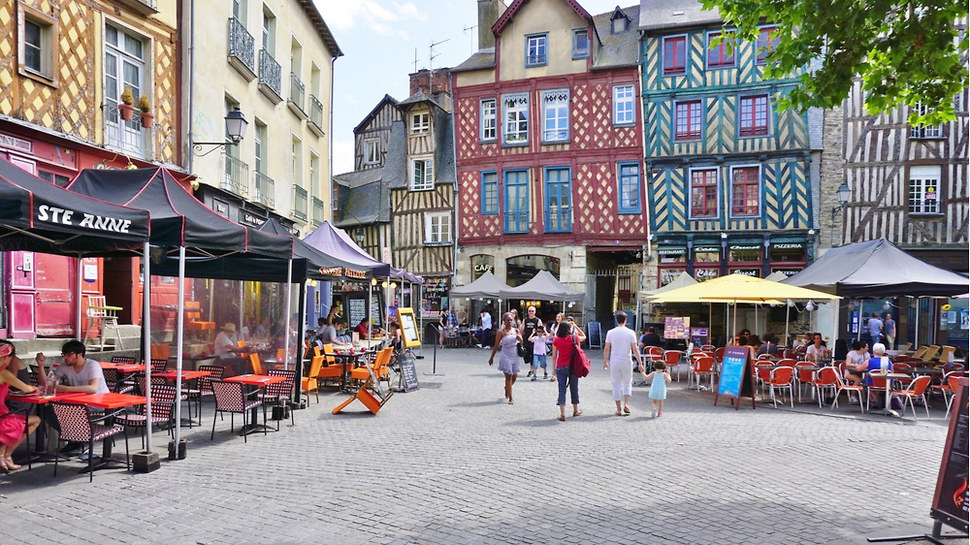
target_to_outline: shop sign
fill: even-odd
[[[660,256],[681,256],[686,255],[686,247],[659,247],[657,250],[657,254]]]
[[[736,251],[757,251],[761,249],[761,245],[757,244],[733,244],[729,246],[729,250]]]
[[[721,247],[717,246],[696,246],[694,249],[695,254],[698,253],[706,253],[711,252],[715,253],[720,252]]]
[[[229,205],[225,202],[217,199],[213,199],[213,210],[220,215],[228,218],[229,210]]]
[[[732,274],[737,274],[755,277],[760,277],[760,269],[731,269],[730,272]]]
[[[772,272],[779,272],[783,273],[788,276],[791,276],[800,272],[801,272],[802,269],[772,269]]]
[[[772,243],[772,249],[785,250],[804,250],[804,243]]]
[[[696,269],[694,275],[695,279],[701,282],[715,278],[719,277],[719,273],[718,269]]]
[[[32,142],[30,141],[18,138],[8,135],[0,133],[0,147],[18,150],[27,153],[32,154]]]
[[[263,218],[251,212],[244,210],[240,210],[239,217],[239,223],[245,225],[256,228],[260,227],[266,222],[266,218]]]
[[[474,271],[477,273],[484,273],[493,270],[493,264],[479,263],[474,265]]]
[[[36,221],[60,225],[75,226],[92,230],[116,233],[129,233],[131,220],[123,220],[116,218],[97,215],[85,212],[80,212],[44,204],[37,207],[36,212]]]
[[[668,284],[674,281],[684,270],[682,269],[660,269],[659,273],[660,279],[660,287],[666,286]]]

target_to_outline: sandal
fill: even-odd
[[[557,420],[561,422],[566,420],[564,415],[559,415],[561,416],[557,417]]]
[[[12,459],[5,459],[4,461],[4,465],[5,469],[10,471],[14,471],[18,470],[22,468],[22,466],[20,465],[15,464]]]
[[[578,410],[574,412],[572,416],[575,417],[577,417],[583,414],[583,412],[582,410]]]
[[[628,415],[632,412],[628,406],[623,408],[623,412]]]

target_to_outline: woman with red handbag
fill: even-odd
[[[559,421],[565,421],[565,393],[568,386],[573,407],[573,417],[581,416],[582,412],[579,408],[578,377],[573,373],[571,364],[573,352],[576,346],[587,338],[580,328],[574,326],[571,317],[567,321],[560,323],[553,344],[552,358],[555,363],[555,372],[558,383],[558,399],[557,404],[560,410]]]

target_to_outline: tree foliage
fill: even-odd
[[[948,0],[914,0],[907,2],[888,0],[700,0],[706,9],[717,8],[727,27],[736,26],[738,38],[753,41],[758,37],[758,27],[766,22],[779,25],[772,38],[781,40],[767,56],[766,78],[785,78],[798,73],[798,84],[790,93],[780,99],[779,106],[803,111],[812,106],[827,108],[838,107],[849,94],[854,77],[861,78],[866,107],[871,114],[886,112],[900,105],[912,107],[909,123],[931,125],[955,119],[954,97],[966,88],[968,80],[967,57],[967,3]],[[918,115],[915,106],[920,102],[928,107],[924,115]]]

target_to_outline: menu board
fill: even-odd
[[[931,509],[931,516],[935,519],[963,532],[967,532],[969,527],[968,505],[970,498],[968,490],[968,443],[968,420],[970,416],[968,412],[968,379],[964,378],[959,381],[958,391],[953,392],[954,398],[951,411],[949,428]]]
[[[367,317],[366,306],[366,300],[361,298],[348,298],[348,324],[350,327],[354,327]]]
[[[404,345],[409,348],[421,345],[421,342],[412,308],[397,308],[398,323],[400,324]]]
[[[690,317],[666,317],[665,320],[664,339],[689,339],[690,323]]]
[[[749,363],[749,349],[744,346],[730,346],[725,348],[723,358],[722,369],[714,402],[716,406],[719,396],[731,397],[736,410],[740,404],[740,397],[749,395],[752,399],[752,405],[754,409],[755,403],[752,378]]]
[[[405,352],[399,359],[400,371],[401,373],[398,391],[407,392],[418,389],[419,385],[416,371],[414,358],[409,353]]]
[[[602,348],[603,343],[602,338],[601,324],[597,321],[591,321],[587,323],[588,335],[588,347],[593,348]]]

